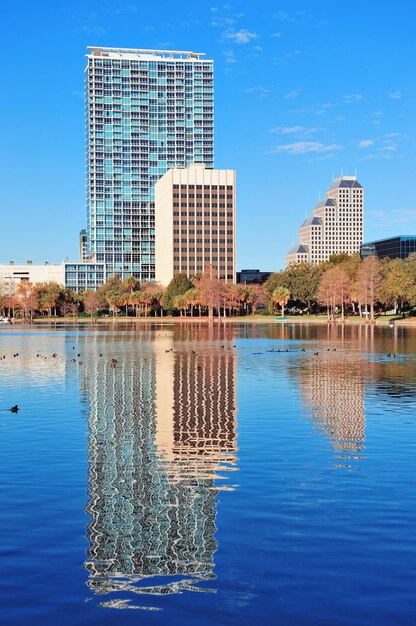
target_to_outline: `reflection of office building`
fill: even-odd
[[[180,480],[183,472],[214,472],[221,468],[223,463],[234,465],[236,461],[236,356],[233,350],[219,350],[214,347],[210,349],[204,346],[202,354],[198,354],[198,342],[192,345],[194,354],[187,352],[170,352],[164,354],[164,364],[158,368],[156,392],[157,420],[156,442],[159,452],[165,459],[173,461],[169,466],[171,480]]]
[[[342,176],[334,180],[326,194],[326,198],[318,202],[310,217],[306,218],[299,229],[299,242],[290,249],[286,257],[286,266],[296,263],[307,262],[316,264],[328,260],[331,255],[343,253],[351,254],[359,252],[363,236],[364,189],[354,176]]]
[[[118,364],[114,369],[105,357],[94,362],[84,361],[81,384],[87,400],[89,415],[89,501],[87,509],[92,518],[88,529],[90,545],[86,567],[90,575],[88,585],[98,593],[126,589],[138,592],[143,589],[145,578],[147,590],[153,576],[192,576],[198,579],[213,577],[213,556],[217,548],[215,519],[217,502],[213,471],[224,461],[235,462],[235,400],[230,398],[235,388],[227,358],[222,360],[208,359],[206,367],[202,362],[193,384],[190,372],[196,358],[190,354],[165,353],[166,346],[162,339],[134,355],[118,355]],[[159,581],[152,588],[152,593],[164,593],[169,586],[187,586],[190,580]],[[233,385],[233,390],[218,388],[218,402],[213,389],[209,389],[209,375],[213,367],[223,368],[211,382],[216,385]],[[198,394],[187,391],[195,383]]]
[[[335,450],[345,458],[359,455],[364,446],[365,434],[365,418],[364,401],[365,395],[364,376],[360,362],[352,362],[345,358],[331,353],[306,364],[298,369],[301,393],[306,399],[315,424],[322,430],[332,443]]]
[[[155,184],[155,217],[156,237],[155,241],[156,259],[156,280],[167,286],[175,274],[184,273],[189,277],[203,272],[206,265],[211,264],[217,269],[219,278],[235,282],[235,170],[208,170],[202,165],[191,165],[184,169],[171,169]]]

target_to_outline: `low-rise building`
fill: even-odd
[[[360,251],[361,259],[371,255],[376,255],[380,258],[388,257],[392,259],[397,258],[405,259],[412,253],[416,253],[416,235],[402,235],[364,243],[361,246]]]
[[[14,293],[14,290],[20,281],[27,281],[33,284],[51,282],[55,282],[64,287],[65,279],[64,264],[50,264],[46,261],[45,264],[34,264],[30,261],[25,264],[19,264],[11,262],[8,264],[0,264],[0,281],[10,293]]]
[[[258,269],[243,269],[239,272],[237,272],[237,281],[235,281],[239,284],[263,284],[268,279],[272,272],[263,272]]]

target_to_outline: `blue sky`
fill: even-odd
[[[1,181],[0,262],[53,261],[78,257],[78,231],[86,225],[85,186],[83,76],[86,45],[203,51],[215,61],[215,165],[219,168],[236,168],[238,185],[237,267],[275,271],[283,267],[285,254],[297,235],[300,224],[329,186],[333,175],[356,173],[365,190],[365,240],[416,232],[416,202],[410,186],[416,175],[415,148],[416,4],[411,0],[353,0],[343,3],[330,0],[287,0],[216,2],[117,0],[73,0],[66,3],[39,0],[35,2],[3,2],[0,37],[3,90],[0,121],[2,152]]]

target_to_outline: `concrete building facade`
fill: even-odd
[[[49,264],[47,261],[44,265],[31,263],[21,264],[10,263],[8,264],[0,264],[0,282],[7,293],[14,293],[16,286],[22,281],[26,281],[34,284],[50,282],[55,282],[64,287],[65,281],[65,277],[64,264]]]
[[[211,264],[217,269],[219,278],[235,283],[236,271],[236,175],[234,170],[211,170],[196,164],[183,169],[171,169],[155,184],[155,215],[156,239],[155,243],[156,263],[156,280],[166,286],[175,274],[184,273],[189,277],[202,272],[207,264]]]
[[[328,260],[331,255],[343,253],[351,254],[359,252],[363,239],[364,199],[364,189],[355,176],[342,176],[334,180],[326,193],[326,197],[317,204],[313,210],[312,215],[305,220],[299,229],[299,242],[290,249],[286,257],[286,266],[295,263],[307,262],[315,264]]]

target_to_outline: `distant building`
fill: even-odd
[[[211,264],[217,269],[219,278],[229,281],[235,281],[235,203],[236,191],[234,170],[220,170],[206,169],[203,165],[195,164],[183,169],[171,169],[155,184],[155,236],[156,280],[166,286],[175,274],[184,273],[189,277],[203,272],[206,265]]]
[[[86,261],[88,258],[87,234],[87,229],[83,229],[80,231],[79,238],[79,260],[82,261]]]
[[[360,250],[361,259],[371,255],[376,255],[380,258],[388,257],[392,259],[397,258],[405,259],[412,253],[416,253],[416,235],[410,235],[406,236],[397,236],[371,242],[363,243]]]
[[[239,272],[237,272],[237,283],[244,284],[262,284],[268,279],[272,272],[262,272],[257,269],[243,269]]]
[[[76,292],[86,290],[97,290],[98,287],[106,282],[106,267],[104,263],[98,263],[90,261],[78,262],[64,262],[65,287]]]
[[[350,254],[359,252],[363,237],[364,189],[354,176],[342,176],[334,180],[326,194],[326,198],[318,202],[310,217],[306,218],[299,229],[299,242],[290,249],[286,257],[286,266],[296,263],[307,262],[316,264],[328,260],[331,255],[343,253]]]
[[[0,264],[0,281],[9,293],[14,293],[15,287],[22,281],[27,281],[33,284],[51,282],[55,282],[63,286],[65,281],[64,276],[64,264],[50,264],[46,261],[43,265],[30,262],[23,264],[16,264],[12,261],[10,264]]]

